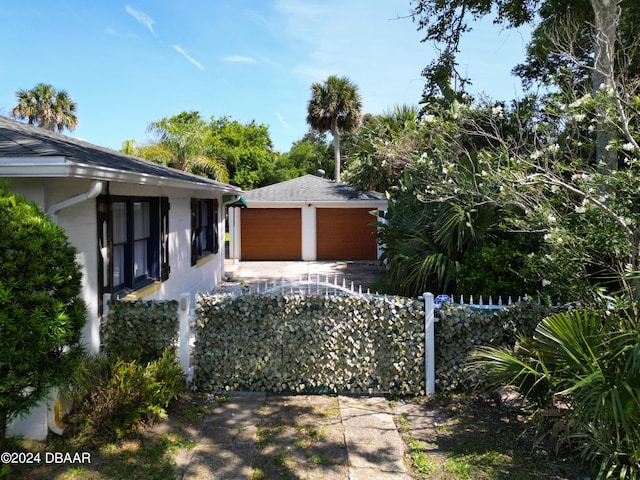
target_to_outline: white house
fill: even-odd
[[[242,192],[239,188],[143,160],[43,129],[0,117],[0,179],[8,182],[10,190],[23,195],[35,202],[58,224],[65,230],[71,242],[78,250],[78,260],[82,267],[83,277],[82,296],[87,305],[87,321],[83,335],[89,352],[98,352],[100,345],[100,324],[105,298],[148,299],[177,299],[184,293],[189,293],[192,299],[197,292],[211,290],[224,274],[224,204],[238,199]],[[37,432],[23,431],[15,424],[12,433],[35,437],[42,436],[42,424]]]
[[[297,178],[249,191],[242,195],[246,208],[230,208],[229,213],[229,224],[231,236],[230,258],[245,260],[376,260],[382,252],[377,241],[377,227],[373,224],[380,219],[371,213],[388,209],[385,194],[369,191],[359,191],[347,185],[313,175],[306,175]]]

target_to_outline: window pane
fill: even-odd
[[[142,276],[148,276],[149,272],[147,258],[148,260],[147,249],[147,239],[139,240],[134,242],[134,279]]]
[[[150,237],[150,206],[148,202],[135,202],[133,205],[134,229],[134,240],[138,240]]]
[[[125,260],[124,249],[124,245],[114,245],[113,250],[113,284],[114,288],[117,288],[125,283],[125,272],[124,268]]]
[[[127,216],[126,203],[122,202],[115,202],[112,204],[113,218],[113,240],[114,244],[118,244],[126,242],[127,238]]]

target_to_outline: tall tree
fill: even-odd
[[[427,80],[424,99],[432,100],[436,97],[441,85],[452,77],[462,90],[470,81],[458,72],[456,59],[462,35],[472,29],[468,22],[490,15],[494,15],[494,23],[513,28],[526,24],[537,24],[539,28],[534,31],[534,41],[529,49],[529,60],[544,63],[545,50],[536,47],[546,44],[557,52],[555,58],[562,60],[562,66],[567,65],[567,53],[580,52],[568,60],[578,70],[587,70],[591,79],[593,95],[607,94],[613,89],[621,26],[625,18],[623,31],[628,38],[635,43],[638,12],[638,2],[634,0],[462,0],[447,2],[436,0],[412,0],[414,20],[418,21],[418,28],[426,32],[424,40],[433,41],[442,45],[440,56],[422,71]],[[608,147],[615,137],[614,131],[601,129],[604,121],[601,115],[598,128],[597,159],[610,169],[617,167],[617,160]],[[557,34],[557,26],[570,23],[581,26],[562,45],[558,45],[557,39],[550,38]],[[523,73],[527,71],[527,66],[518,66],[516,72]],[[621,47],[626,48],[627,44],[624,40]],[[528,76],[532,79],[532,73],[529,69]],[[628,50],[637,57],[635,51]]]
[[[158,139],[157,144],[151,148],[147,146],[138,148],[137,153],[144,158],[169,165],[175,168],[189,172],[203,174],[220,181],[228,181],[226,166],[215,158],[207,154],[209,139],[206,123],[197,112],[184,112],[172,117],[166,117],[148,125],[148,131],[156,135]]]
[[[13,117],[21,120],[27,120],[29,124],[36,125],[49,130],[61,132],[65,128],[72,131],[77,127],[78,121],[76,114],[77,105],[65,90],[57,90],[49,84],[40,83],[32,89],[28,90],[18,90],[16,94],[18,101],[17,105],[12,109],[11,114]]]
[[[404,170],[419,158],[418,152],[424,147],[423,135],[419,133],[418,111],[416,107],[405,105],[395,105],[392,110],[385,112],[381,115],[365,115],[362,127],[355,133],[351,135],[350,142],[346,142],[346,154],[350,160],[348,167],[345,171],[344,178],[346,182],[359,189],[371,190],[382,192],[397,184]]]
[[[314,82],[311,86],[311,98],[308,104],[307,113],[307,122],[311,128],[320,132],[330,131],[333,137],[335,162],[335,181],[340,182],[340,133],[354,131],[360,126],[362,119],[362,100],[357,87],[348,77],[339,77],[331,74],[324,83]]]

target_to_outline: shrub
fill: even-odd
[[[48,394],[51,388],[65,384],[82,355],[81,331],[86,319],[85,305],[79,296],[81,289],[81,272],[76,260],[76,249],[70,244],[64,231],[50,220],[36,205],[17,195],[11,194],[0,184],[0,417],[0,438],[4,438],[7,422],[19,415],[25,413]]]
[[[78,406],[76,413],[87,422],[93,431],[103,435],[120,437],[125,434],[134,431],[142,424],[149,424],[165,416],[167,407],[185,388],[185,379],[181,368],[171,350],[167,349],[160,358],[145,365],[132,361],[127,361],[102,354],[89,358],[75,373],[71,386],[75,402]]]
[[[555,440],[557,446],[567,445],[577,447],[586,461],[598,469],[598,478],[640,479],[640,332],[637,319],[623,311],[611,312],[583,310],[555,314],[542,321],[531,338],[515,349],[484,347],[476,352],[477,364],[487,371],[494,385],[510,385],[528,398],[537,411],[547,413],[536,416],[540,437],[549,436]],[[555,413],[553,422],[549,422],[549,411]]]

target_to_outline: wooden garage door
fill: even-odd
[[[241,260],[301,260],[301,210],[296,208],[278,209],[253,209],[249,208],[241,210]]]
[[[376,227],[367,225],[377,220],[369,212],[372,208],[339,209],[320,208],[316,210],[317,238],[317,259],[322,260],[348,260],[377,259]]]

